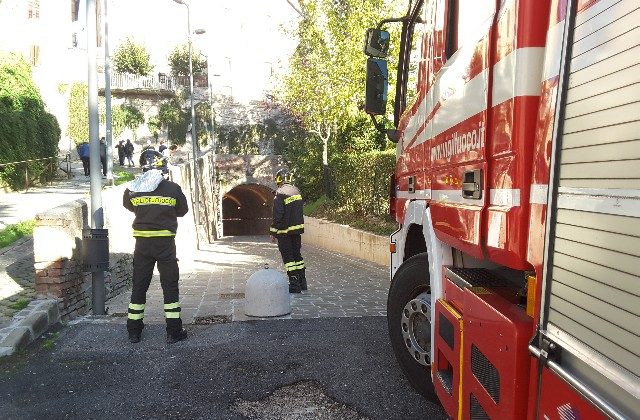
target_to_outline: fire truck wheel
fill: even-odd
[[[436,398],[433,388],[430,369],[431,327],[431,312],[428,258],[426,252],[411,257],[400,266],[393,279],[389,291],[387,305],[387,317],[390,340],[397,360],[409,382],[420,394],[432,400]]]

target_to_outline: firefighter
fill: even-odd
[[[299,190],[292,183],[292,176],[288,169],[284,168],[276,172],[275,181],[277,186],[273,206],[273,222],[270,228],[273,243],[277,240],[278,246],[289,280],[289,293],[299,293],[303,290],[307,290],[304,261],[301,252],[301,235],[304,231],[303,208],[302,197]]]
[[[164,178],[163,174],[160,170],[152,169],[144,173],[133,182],[130,188],[125,190],[123,197],[123,206],[136,215],[132,227],[136,241],[133,259],[133,284],[130,304],[128,310],[127,328],[130,342],[139,343],[144,325],[143,321],[146,297],[156,262],[164,297],[164,309],[166,321],[167,343],[173,343],[187,338],[187,331],[183,329],[180,312],[178,281],[180,276],[176,251],[175,236],[178,224],[177,218],[185,215],[188,210],[187,200],[179,185]]]

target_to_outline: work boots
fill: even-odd
[[[184,328],[178,331],[179,332],[171,333],[167,332],[167,336],[166,341],[168,344],[172,344],[186,339],[187,337],[187,332]]]
[[[298,277],[290,274],[289,279],[289,293],[301,293],[301,283]]]
[[[306,278],[304,274],[303,273],[300,277],[300,286],[302,291],[306,291],[308,289],[307,284]]]
[[[137,343],[141,341],[141,331],[129,331],[128,333],[129,339],[131,343]]]

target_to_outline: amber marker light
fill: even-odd
[[[391,242],[389,245],[390,253],[392,253],[392,254],[396,252],[396,246],[395,242]]]
[[[533,318],[534,314],[535,299],[536,285],[536,278],[533,274],[527,277],[527,300],[526,311],[527,315]]]

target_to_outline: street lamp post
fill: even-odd
[[[191,135],[193,158],[193,173],[194,203],[194,213],[196,226],[200,224],[199,209],[199,196],[198,175],[197,152],[196,121],[195,117],[194,96],[194,86],[192,62],[192,45],[190,21],[190,11],[189,4],[183,0],[174,0],[174,2],[186,6],[187,10],[187,27],[188,31],[189,61],[190,96],[191,120]]]

